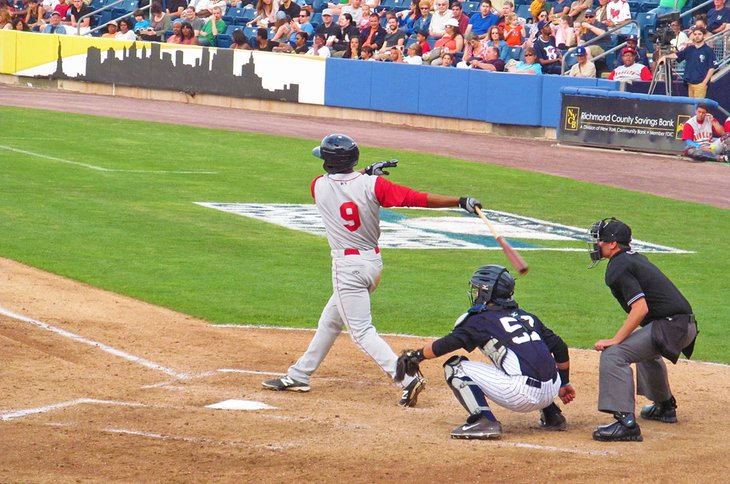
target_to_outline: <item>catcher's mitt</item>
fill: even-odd
[[[402,351],[397,360],[396,366],[395,379],[396,382],[402,382],[406,375],[411,376],[416,376],[417,374],[421,375],[419,364],[425,359],[422,350],[413,350],[407,349]]]

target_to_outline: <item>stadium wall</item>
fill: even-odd
[[[533,76],[375,62],[355,62],[345,59],[326,59],[259,52],[142,42],[129,42],[96,38],[28,33],[2,30],[0,34],[0,73],[2,82],[41,85],[77,91],[160,99],[296,114],[371,121],[438,129],[555,138],[555,129],[560,122],[561,102],[560,89],[566,86],[618,90],[619,83],[598,79],[579,79],[555,76]]]

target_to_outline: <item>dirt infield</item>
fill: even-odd
[[[449,439],[449,430],[463,422],[464,412],[444,382],[439,362],[424,363],[429,384],[416,409],[397,408],[398,391],[344,334],[315,376],[309,394],[280,393],[262,390],[259,382],[283,371],[307,348],[311,331],[212,326],[200,320],[79,283],[0,258],[0,482],[342,482],[559,482],[725,482],[728,473],[726,431],[730,426],[729,366],[682,361],[669,369],[681,421],[674,425],[641,421],[645,442],[603,444],[591,440],[591,429],[611,419],[596,411],[598,354],[592,351],[572,351],[572,376],[579,398],[564,409],[570,425],[566,432],[546,433],[537,427],[537,414],[517,414],[495,407],[506,433],[500,441],[457,441]],[[352,122],[337,122],[342,131],[356,130],[364,144],[440,153],[481,161],[488,144],[493,162],[730,208],[730,167],[712,164],[692,164],[669,158],[561,148],[544,141],[432,132],[412,141],[409,129]],[[257,125],[262,132],[317,138],[332,129],[324,119],[282,123],[279,115],[196,106],[0,87],[0,105],[18,105],[171,122],[214,117],[229,128],[248,129]],[[259,410],[216,410],[205,406],[231,399],[261,402],[274,408]],[[421,345],[425,339],[389,336],[385,339],[396,349]],[[620,178],[605,170],[607,165],[623,173]]]
[[[0,345],[3,355],[0,370],[0,482],[70,482],[93,481],[154,482],[389,482],[527,482],[586,481],[723,482],[727,477],[725,430],[730,426],[727,383],[730,367],[682,361],[670,370],[679,404],[680,424],[643,423],[644,443],[602,444],[591,440],[591,429],[608,419],[595,411],[597,353],[574,350],[572,376],[579,398],[564,409],[570,425],[566,432],[546,433],[537,427],[537,414],[516,414],[495,407],[507,434],[499,441],[457,441],[449,439],[449,430],[463,422],[464,412],[443,381],[439,362],[426,362],[425,373],[430,382],[417,408],[403,409],[395,405],[399,392],[344,334],[313,380],[313,390],[307,394],[269,392],[260,387],[261,380],[283,371],[304,350],[312,333],[308,331],[215,327],[186,316],[0,259]],[[230,399],[262,402],[275,408],[255,411],[210,409],[205,406]],[[425,339],[386,337],[394,348],[419,346]],[[8,312],[23,314],[25,320],[7,316]]]

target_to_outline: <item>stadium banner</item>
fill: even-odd
[[[213,94],[230,97],[259,99],[323,105],[326,61],[319,58],[228,49],[178,45],[150,42],[133,42],[89,37],[0,31],[0,72],[22,76],[57,79],[66,79],[144,88],[180,91],[192,94]]]
[[[601,147],[622,148],[644,151],[678,154],[684,150],[684,143],[681,138],[684,124],[695,112],[696,101],[691,101],[687,98],[670,98],[666,96],[652,96],[638,94],[601,92],[597,90],[585,91],[563,89],[562,93],[561,116],[557,134],[560,142]]]

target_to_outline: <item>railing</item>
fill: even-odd
[[[77,35],[81,36],[81,25],[82,21],[99,13],[108,9],[110,9],[119,4],[126,2],[128,0],[116,0],[92,12],[83,16],[78,20],[77,25]],[[85,35],[90,35],[105,28],[106,24],[102,25],[98,25],[84,34]],[[111,20],[117,21],[133,15],[134,11],[132,11]],[[151,6],[151,2],[139,10],[145,11],[150,10]]]
[[[606,31],[602,34],[581,45],[583,47],[588,47],[600,44],[601,40],[611,37],[614,33],[625,29],[630,25],[635,25],[637,32],[640,32],[640,27],[638,21],[633,19],[628,22],[619,26],[615,26]],[[592,58],[592,60],[600,60],[604,58],[608,55],[624,47],[627,44],[624,42],[605,51],[599,55]],[[564,75],[566,71],[566,60],[577,48],[577,46],[571,48],[563,55],[561,65],[561,75]],[[637,34],[637,46],[640,46],[641,36]]]

